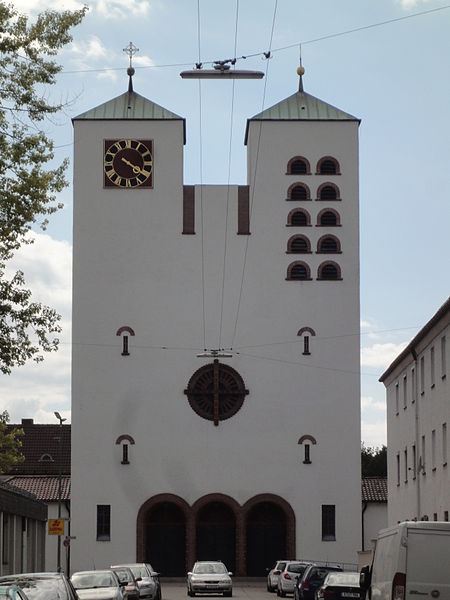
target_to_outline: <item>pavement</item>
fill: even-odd
[[[277,594],[271,594],[266,591],[266,578],[233,578],[233,598],[237,600],[275,600]],[[163,600],[188,600],[186,588],[186,583],[185,579],[161,579],[162,593]],[[195,597],[207,600],[214,600],[218,598],[222,598],[222,594],[200,594]]]

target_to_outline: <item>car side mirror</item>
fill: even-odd
[[[192,575],[192,572],[188,572],[187,574],[188,576]]]
[[[137,577],[136,580],[136,582],[142,581],[142,577]]]
[[[233,576],[233,572],[228,572],[229,577],[230,576]]]

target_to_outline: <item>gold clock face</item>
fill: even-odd
[[[111,187],[128,188],[130,189],[140,187],[153,187],[153,144],[152,140],[121,139],[119,140],[105,140],[104,145],[104,187]]]

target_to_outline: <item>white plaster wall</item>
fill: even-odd
[[[45,570],[52,571],[57,571],[57,540],[58,536],[48,534],[48,523],[45,532]],[[61,537],[61,564],[64,571],[66,571],[66,564],[67,550],[63,543],[64,537],[69,535],[69,523],[70,515],[63,501],[61,508],[61,517],[66,519],[65,526],[65,535]],[[47,502],[48,510],[48,519],[54,519],[58,518],[58,502]]]
[[[406,519],[421,518],[426,516],[432,521],[436,512],[438,520],[444,520],[446,511],[450,511],[450,486],[448,460],[448,449],[444,448],[442,424],[447,424],[447,436],[449,440],[450,414],[448,379],[450,368],[449,358],[450,314],[448,313],[420,342],[417,349],[417,364],[411,355],[407,356],[389,376],[385,383],[387,390],[388,501],[388,520],[389,526]],[[435,384],[431,380],[431,350],[433,346],[435,354]],[[445,364],[442,366],[441,341],[444,337],[446,341]],[[415,473],[413,465],[412,447],[415,443],[417,450],[417,467]],[[416,374],[417,390],[414,396],[411,387],[413,368]],[[421,369],[421,357],[424,357],[425,375],[422,394]],[[403,382],[405,375],[407,382],[407,401],[404,409]],[[435,430],[435,461],[433,465],[432,457],[432,434]],[[399,387],[399,409],[397,414],[395,396],[397,383]],[[408,473],[406,476],[404,457],[405,447],[408,451]],[[400,454],[400,482],[397,476],[397,454]],[[422,451],[422,436],[425,436],[425,456]],[[424,464],[424,469],[419,470],[419,464]]]
[[[258,493],[275,493],[290,503],[296,515],[297,555],[316,559],[355,562],[360,542],[359,286],[357,163],[357,129],[355,123],[329,124],[328,134],[321,124],[301,123],[263,131],[261,148],[271,140],[271,149],[260,153],[254,198],[250,238],[237,235],[237,187],[207,186],[196,188],[196,236],[182,236],[182,124],[175,122],[75,122],[72,463],[72,534],[78,536],[72,547],[72,570],[104,566],[136,557],[136,516],[141,504],[157,493],[175,493],[191,504],[204,494],[222,492],[242,503]],[[284,174],[289,157],[301,153],[314,162],[316,156],[330,154],[338,157],[343,175],[337,178],[343,201],[330,204],[340,211],[343,227],[331,231],[341,239],[343,254],[331,258],[342,265],[343,281],[285,282],[287,264],[303,256],[286,254],[286,241],[295,232],[286,226],[287,215],[296,203],[285,201],[288,177]],[[183,392],[194,371],[212,360],[195,357],[200,349],[232,346],[233,358],[222,360],[240,372],[250,392],[238,414],[217,427],[193,413]],[[137,137],[154,139],[154,190],[121,191],[102,188],[102,139],[119,137]],[[321,542],[321,504],[336,504],[337,542]],[[96,504],[111,504],[111,542],[96,542]],[[222,328],[220,335],[222,272],[227,195],[230,202]],[[311,340],[312,356],[302,356],[302,344],[296,333],[301,326],[313,326],[318,336]],[[130,338],[130,357],[121,357],[121,340],[114,335],[121,325],[131,326],[137,335]],[[130,465],[121,465],[121,450],[114,440],[123,433],[132,435],[137,444],[130,446]],[[204,208],[204,226],[205,336],[203,330],[200,193]],[[304,434],[312,434],[319,442],[311,448],[312,465],[304,465],[299,439]],[[307,208],[315,215],[327,203],[310,201]],[[247,241],[248,245],[239,314],[237,310]],[[314,270],[323,257],[313,254],[307,257]],[[321,232],[312,227],[307,232],[315,242]],[[250,127],[249,152],[252,157],[254,136]]]
[[[372,550],[373,542],[378,536],[379,531],[387,527],[388,518],[387,511],[387,502],[369,502],[364,513],[364,551]]]

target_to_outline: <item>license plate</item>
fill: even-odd
[[[211,589],[218,589],[219,586],[214,584],[208,584],[207,583],[206,588]]]
[[[357,592],[342,592],[341,596],[347,598],[359,598],[360,596],[361,595]]]

